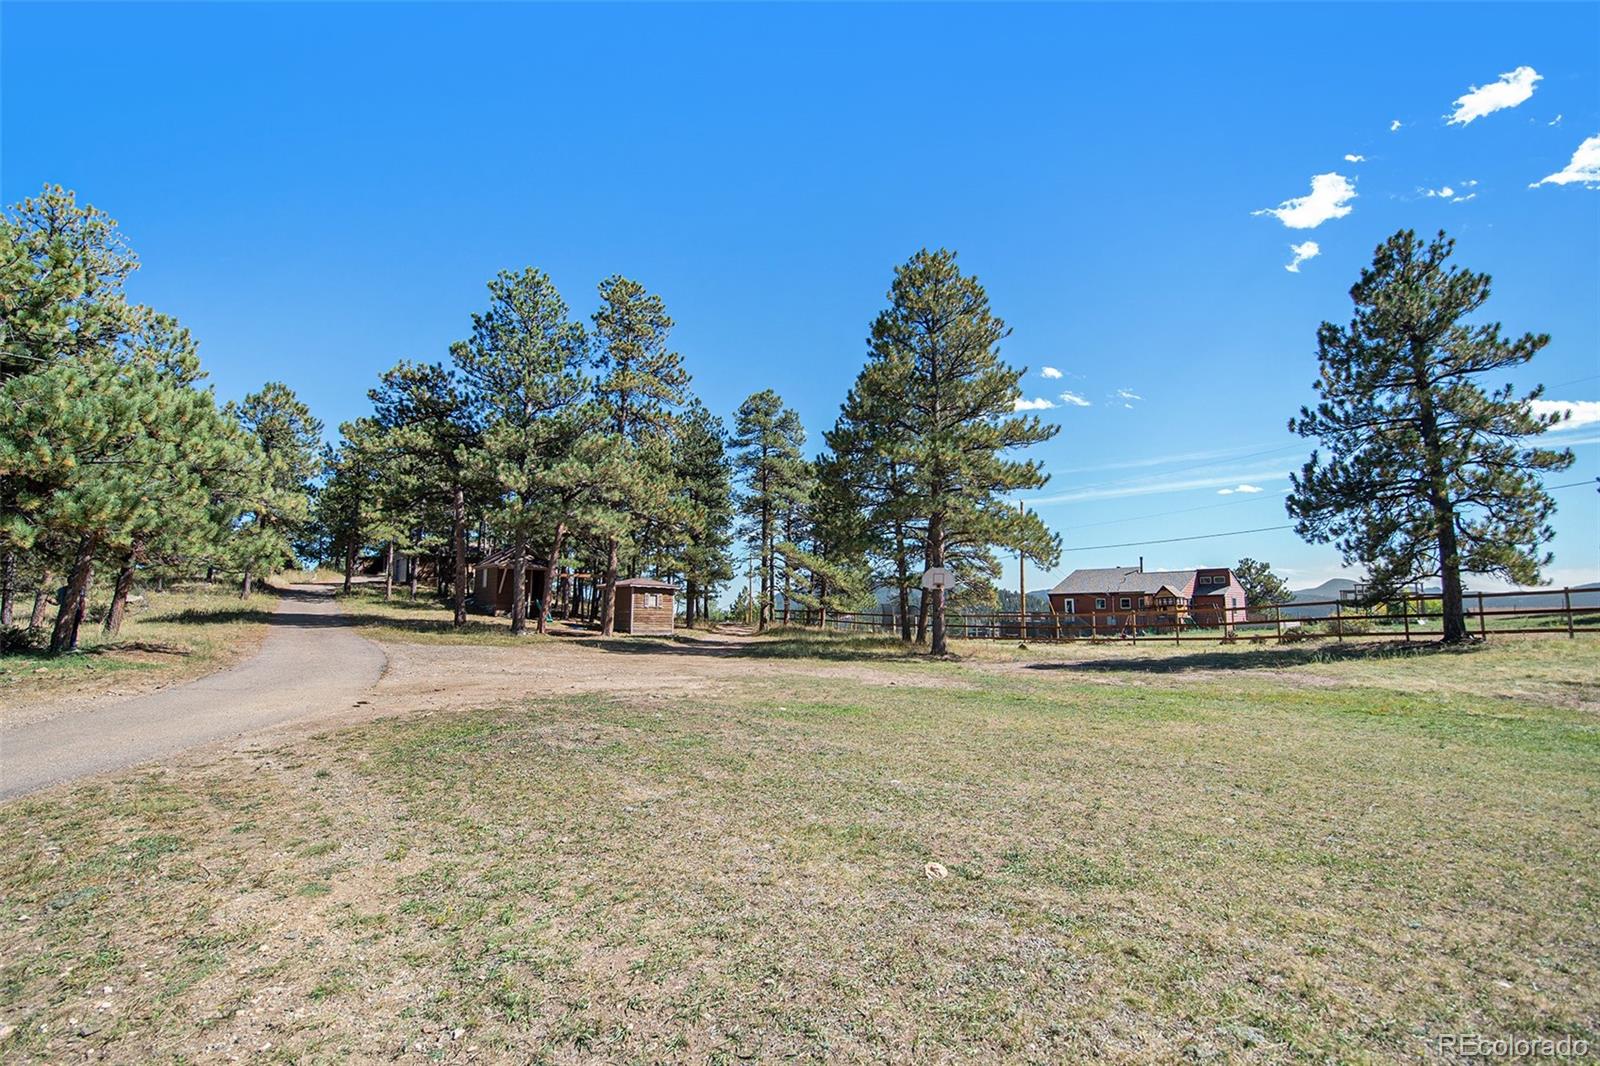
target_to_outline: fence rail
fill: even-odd
[[[1272,607],[1226,608],[1201,605],[1192,608],[1146,607],[1085,613],[976,611],[957,607],[947,611],[947,628],[951,638],[1036,641],[1115,640],[1179,643],[1187,641],[1293,641],[1317,638],[1415,640],[1436,639],[1440,632],[1440,593],[1414,593],[1375,603],[1335,600],[1304,601]],[[1592,587],[1465,593],[1468,628],[1482,637],[1519,634],[1576,636],[1581,633],[1600,633],[1600,590]],[[898,610],[887,608],[874,612],[796,612],[800,625],[848,633],[899,633],[903,626]],[[908,619],[913,633],[917,626],[917,612]]]

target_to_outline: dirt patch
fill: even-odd
[[[910,663],[896,667],[808,660],[754,659],[739,654],[740,648],[723,637],[681,639],[675,642],[560,640],[533,641],[522,647],[385,643],[391,665],[369,698],[371,706],[390,713],[419,709],[482,707],[530,697],[582,693],[655,694],[663,698],[702,697],[720,693],[733,684],[750,680],[750,675],[808,677],[882,687],[973,688],[973,682]]]

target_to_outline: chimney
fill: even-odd
[[[1138,572],[1143,573],[1144,571],[1144,559],[1142,555],[1139,557],[1138,568]]]

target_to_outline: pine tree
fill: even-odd
[[[1248,557],[1242,557],[1232,570],[1236,579],[1245,592],[1247,606],[1252,607],[1272,606],[1289,602],[1293,597],[1286,582],[1273,571],[1269,563],[1258,561]]]
[[[583,371],[587,356],[587,339],[582,325],[570,319],[568,306],[547,274],[528,267],[520,273],[503,272],[488,284],[492,301],[487,311],[473,316],[473,336],[452,346],[452,356],[468,387],[470,400],[482,412],[485,428],[478,468],[494,485],[503,502],[496,516],[511,537],[514,547],[512,632],[521,636],[527,629],[527,567],[531,539],[543,518],[540,507],[546,472],[561,459],[561,447],[568,438],[561,418],[580,402],[588,387]]]
[[[784,596],[817,613],[818,624],[825,626],[830,614],[867,604],[873,582],[866,554],[872,539],[868,535],[866,507],[847,473],[846,464],[835,455],[824,453],[811,464],[808,494],[799,510],[804,517],[790,524],[784,541],[776,546],[788,573],[801,579],[796,584],[786,584]]]
[[[123,281],[138,266],[112,219],[91,206],[79,206],[74,195],[58,186],[46,186],[40,195],[11,206],[0,219],[0,384],[20,376],[42,371],[62,361],[111,351],[132,316],[123,294]],[[42,543],[32,514],[46,497],[46,485],[29,482],[24,471],[0,472],[0,642],[4,641],[3,628],[11,624],[20,556]],[[53,572],[45,570],[46,584],[53,580]]]
[[[241,574],[240,596],[249,596],[256,574],[268,574],[287,564],[293,556],[292,544],[309,518],[313,481],[321,473],[324,453],[321,438],[324,426],[286,384],[269,381],[260,391],[248,394],[240,404],[229,404],[226,410],[253,439],[264,459],[260,478],[246,492],[249,498],[242,505],[243,518],[229,546],[226,559]]]
[[[869,363],[848,394],[834,427],[825,434],[826,443],[835,457],[838,476],[847,481],[853,494],[860,500],[869,562],[875,564],[873,587],[894,589],[902,640],[911,641],[910,596],[919,583],[920,569],[914,570],[912,563],[926,537],[917,517],[922,511],[910,476],[912,469],[904,438],[890,414],[895,402],[886,389],[875,387],[875,378],[883,374],[885,367]]]
[[[1300,534],[1314,543],[1337,543],[1346,564],[1365,566],[1373,599],[1384,599],[1411,582],[1436,576],[1442,583],[1443,641],[1467,642],[1462,573],[1493,574],[1520,584],[1535,584],[1552,556],[1539,550],[1550,538],[1555,501],[1541,488],[1540,475],[1571,466],[1572,452],[1530,447],[1528,441],[1558,422],[1560,416],[1535,416],[1527,403],[1542,395],[1542,386],[1519,398],[1509,384],[1486,392],[1477,375],[1524,365],[1549,342],[1544,334],[1505,340],[1497,323],[1468,324],[1490,295],[1490,277],[1448,264],[1454,245],[1443,233],[1426,243],[1404,229],[1382,244],[1350,293],[1356,309],[1348,328],[1324,321],[1318,332],[1320,402],[1290,421],[1290,430],[1320,441],[1329,455],[1314,451],[1293,483],[1287,506]]]
[[[383,374],[378,387],[369,392],[377,420],[388,436],[387,446],[397,454],[413,459],[420,490],[444,501],[449,513],[449,542],[453,565],[452,597],[453,625],[460,627],[466,623],[467,559],[466,535],[469,501],[478,488],[471,480],[472,458],[481,445],[482,427],[463,384],[451,370],[441,365],[402,362]]]
[[[801,498],[805,482],[806,464],[803,453],[805,432],[797,412],[785,407],[780,396],[770,389],[749,395],[736,412],[733,440],[734,466],[745,486],[738,503],[750,551],[755,555],[760,576],[758,630],[774,622],[779,558],[775,548],[781,537],[783,515]]]
[[[921,251],[897,270],[889,294],[890,305],[872,324],[869,366],[857,386],[873,394],[871,407],[888,419],[891,436],[909,467],[914,494],[925,525],[925,565],[941,568],[958,548],[974,559],[985,559],[994,545],[1019,549],[1041,566],[1055,565],[1060,543],[1032,513],[1020,515],[1004,496],[1043,485],[1048,479],[1037,462],[1006,458],[1016,451],[1052,438],[1059,428],[1014,411],[1022,372],[1002,362],[998,347],[1010,330],[991,312],[987,295],[976,278],[961,274],[953,251]],[[936,590],[932,597],[932,653],[947,653],[944,593]]]
[[[685,625],[693,626],[705,595],[733,577],[730,528],[732,521],[732,468],[727,452],[727,434],[722,422],[696,398],[680,418],[673,448],[673,475],[681,522],[677,531],[679,564],[685,583]]]
[[[680,355],[667,347],[673,323],[660,296],[649,293],[638,282],[614,275],[599,284],[601,306],[593,317],[597,376],[595,398],[602,411],[605,430],[618,454],[613,461],[633,464],[638,484],[630,493],[611,492],[609,514],[604,516],[606,553],[604,589],[600,612],[601,633],[610,636],[614,626],[614,600],[622,543],[642,524],[660,516],[670,505],[670,438],[677,409],[686,401],[689,379]]]

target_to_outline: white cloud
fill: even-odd
[[[1570,412],[1570,417],[1555,428],[1567,430],[1600,423],[1600,401],[1562,401],[1541,399],[1529,401],[1529,407],[1533,414],[1543,417],[1553,413]]]
[[[1186,477],[1170,477],[1143,479],[1135,483],[1120,485],[1094,486],[1030,500],[1037,505],[1059,504],[1091,500],[1123,498],[1227,487],[1231,493],[1238,492],[1241,484],[1256,488],[1261,481],[1283,481],[1289,477],[1289,469],[1256,468],[1235,469],[1232,473]]]
[[[1218,494],[1222,495],[1243,494],[1250,494],[1259,493],[1263,491],[1262,487],[1246,483],[1242,483],[1234,487],[1218,489]]]
[[[1312,176],[1310,195],[1285,201],[1277,207],[1255,211],[1253,215],[1267,214],[1276,217],[1288,228],[1297,229],[1314,228],[1331,219],[1343,217],[1352,212],[1349,201],[1357,197],[1353,182],[1338,173],[1331,172]]]
[[[1448,123],[1465,125],[1496,111],[1516,107],[1533,96],[1536,82],[1543,79],[1532,67],[1521,66],[1510,72],[1501,74],[1498,80],[1483,86],[1475,86],[1453,102],[1455,109],[1448,119]]]
[[[1574,153],[1570,162],[1561,170],[1529,185],[1533,187],[1548,184],[1562,185],[1580,183],[1589,188],[1600,188],[1600,134],[1585,139]]]
[[[1392,120],[1389,128],[1391,132],[1395,132],[1402,128],[1402,124],[1399,119]]]
[[[1059,379],[1063,376],[1062,371],[1054,367],[1048,366],[1042,366],[1039,374],[1046,379]]]
[[[1320,247],[1316,241],[1307,241],[1300,244],[1293,244],[1289,246],[1294,257],[1291,263],[1285,265],[1285,269],[1290,272],[1296,273],[1300,272],[1300,264],[1320,254]]]
[[[1558,113],[1558,115],[1552,120],[1547,123],[1547,125],[1552,127],[1560,125],[1564,117],[1563,114]]]
[[[1051,409],[1057,405],[1046,398],[1028,399],[1024,397],[1017,397],[1014,402],[1014,411],[1031,411]]]
[[[1347,154],[1343,157],[1346,162],[1355,163],[1362,163],[1366,161],[1366,157],[1359,154]]]
[[[1125,401],[1141,401],[1143,397],[1129,389],[1123,388],[1119,388],[1115,394],[1116,397]]]
[[[1478,180],[1470,179],[1460,183],[1459,189],[1450,185],[1444,185],[1437,189],[1419,188],[1419,193],[1428,198],[1442,198],[1454,203],[1465,202],[1475,198],[1478,193],[1463,191],[1478,185]]]
[[[1073,406],[1083,407],[1092,406],[1091,401],[1071,391],[1065,391],[1060,394],[1060,398],[1062,402]]]

